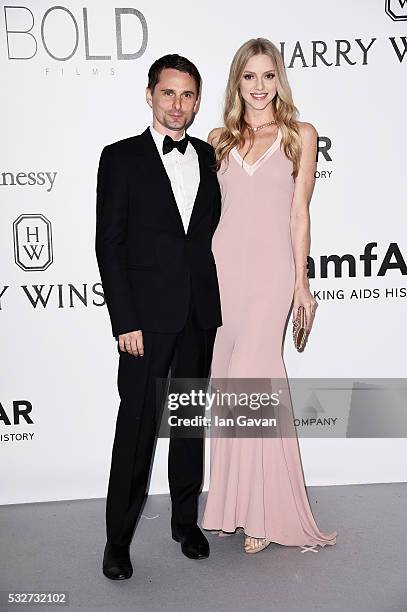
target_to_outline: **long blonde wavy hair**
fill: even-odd
[[[290,87],[281,53],[272,42],[264,38],[255,38],[247,41],[239,48],[234,57],[231,65],[226,90],[224,112],[224,126],[215,147],[216,165],[218,171],[223,160],[228,158],[229,154],[234,147],[242,148],[245,141],[244,133],[249,131],[250,139],[249,151],[253,145],[254,139],[252,131],[248,129],[245,119],[245,103],[241,95],[239,86],[248,60],[255,55],[262,54],[269,56],[273,63],[275,71],[276,87],[276,94],[272,102],[275,120],[282,132],[282,146],[285,154],[293,163],[293,177],[297,177],[302,146],[298,123],[296,119],[298,111],[294,104]]]

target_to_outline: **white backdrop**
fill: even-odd
[[[379,267],[391,243],[406,256],[405,146],[407,131],[400,107],[407,94],[406,6],[398,0],[346,0],[333,4],[318,0],[311,2],[257,0],[247,15],[247,2],[191,2],[164,3],[142,0],[120,3],[109,0],[64,1],[64,10],[42,0],[10,0],[2,5],[0,21],[0,59],[2,135],[0,178],[1,209],[0,262],[1,387],[0,392],[0,504],[105,496],[118,400],[116,385],[117,355],[104,302],[94,252],[96,170],[103,145],[143,131],[151,119],[144,97],[147,71],[153,60],[171,51],[186,55],[198,65],[204,79],[203,102],[190,133],[205,139],[210,129],[220,124],[223,94],[230,62],[236,49],[250,37],[263,36],[283,45],[288,74],[301,119],[313,123],[329,148],[329,156],[320,155],[315,193],[311,205],[312,237],[311,255],[317,266],[310,285],[320,302],[311,337],[303,355],[295,352],[288,332],[285,347],[285,361],[289,377],[405,377],[405,328],[406,264],[378,276]],[[300,440],[307,485],[402,481],[407,479],[406,443],[404,439],[335,439],[304,439]],[[150,493],[167,492],[166,440],[158,442]],[[351,278],[346,263],[338,277],[329,263],[327,278],[321,277],[320,257],[354,255],[357,273]],[[375,242],[371,275],[366,275],[360,257],[368,243]],[[26,406],[29,418],[14,424],[13,410]],[[351,297],[352,290],[368,289],[363,297]],[[325,50],[324,60],[312,54],[314,50]],[[116,28],[115,7],[123,11]],[[117,59],[117,42],[120,50],[128,59]]]

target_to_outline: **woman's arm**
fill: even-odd
[[[310,294],[307,272],[307,257],[310,252],[310,222],[309,207],[314,188],[317,150],[317,130],[309,123],[299,122],[302,143],[302,150],[299,171],[295,181],[294,193],[291,211],[291,236],[293,253],[295,264],[295,285],[293,311],[293,319],[295,319],[299,305],[305,306],[308,331],[310,329],[317,304],[316,299]]]

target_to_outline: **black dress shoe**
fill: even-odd
[[[129,546],[120,546],[107,542],[105,548],[103,560],[103,574],[111,580],[122,580],[130,578],[133,573],[133,569],[130,558],[129,551]]]
[[[194,559],[201,559],[209,557],[210,550],[208,541],[200,529],[195,523],[194,525],[180,526],[172,525],[172,536],[174,540],[181,543],[181,549],[183,554],[189,558]]]

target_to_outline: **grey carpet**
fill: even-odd
[[[0,558],[0,590],[5,591],[69,591],[70,607],[45,606],[43,610],[80,610],[154,612],[163,609],[167,612],[301,612],[407,612],[407,531],[405,523],[407,511],[407,483],[322,487],[310,487],[308,491],[314,515],[321,531],[338,531],[337,545],[302,554],[299,548],[273,544],[257,555],[247,555],[242,551],[243,533],[223,538],[208,534],[212,552],[209,559],[195,561],[185,558],[169,534],[170,502],[168,495],[149,496],[130,549],[135,573],[129,581],[111,582],[101,574],[101,561],[104,545],[104,499],[2,506],[0,510],[1,539]],[[15,606],[3,606],[2,610],[17,610]],[[206,494],[202,494],[201,514]],[[23,609],[38,610],[38,605]]]

